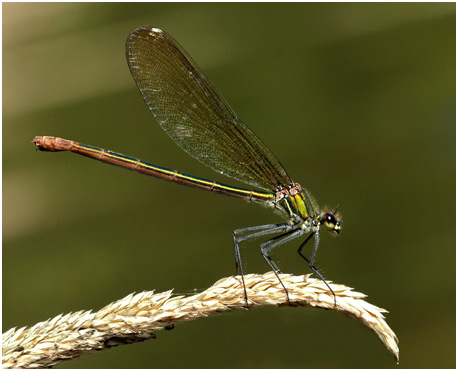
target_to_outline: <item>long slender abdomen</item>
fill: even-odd
[[[147,175],[152,176],[173,182],[230,196],[263,203],[270,203],[274,201],[275,197],[273,193],[246,189],[229,185],[179,172],[175,170],[161,167],[142,161],[138,159],[108,150],[74,141],[56,137],[46,136],[37,136],[32,140],[39,150],[44,151],[56,152],[61,151],[69,151],[110,164],[115,165]]]

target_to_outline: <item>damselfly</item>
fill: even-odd
[[[277,158],[267,147],[238,117],[218,91],[184,49],[170,36],[162,30],[148,25],[135,29],[128,38],[126,45],[126,56],[131,73],[147,105],[160,125],[171,138],[190,155],[215,171],[254,187],[259,190],[241,188],[193,176],[170,169],[157,166],[132,157],[73,141],[55,137],[43,136],[36,137],[33,141],[41,151],[69,151],[141,173],[170,181],[267,205],[281,212],[287,222],[238,229],[233,232],[233,240],[235,249],[236,273],[241,276],[247,306],[248,301],[239,246],[242,241],[269,235],[276,235],[260,244],[261,254],[278,278],[289,300],[289,295],[278,274],[280,270],[269,254],[275,247],[304,235],[308,235],[298,248],[298,253],[327,286],[332,293],[336,304],[336,295],[314,264],[319,241],[321,224],[333,234],[338,235],[341,229],[341,219],[336,210],[320,210],[310,193],[292,180]],[[316,238],[310,259],[306,257],[301,250],[312,237]]]

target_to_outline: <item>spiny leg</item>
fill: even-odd
[[[289,231],[281,235],[275,237],[265,242],[260,245],[261,253],[263,257],[272,269],[283,288],[285,292],[289,305],[292,306],[287,289],[284,285],[278,274],[279,270],[276,264],[269,255],[269,251],[278,246],[298,237],[305,232],[301,229]],[[263,246],[270,245],[267,247]],[[283,237],[283,239],[279,239]]]
[[[237,239],[238,242],[255,237],[278,232],[285,231],[290,229],[293,227],[288,223],[281,223],[277,224],[272,224],[256,226],[238,229],[233,231],[234,239]],[[238,237],[236,235],[248,232],[258,231],[263,229],[263,231],[258,232],[244,236]]]
[[[334,306],[337,307],[336,302],[336,296],[334,292],[322,275],[315,267],[314,264],[314,260],[319,243],[319,231],[318,231],[313,234],[310,234],[307,238],[300,246],[298,249],[298,253],[302,258],[306,260],[309,266],[315,274],[317,274],[319,277],[326,285],[333,295],[334,297]],[[315,243],[310,260],[307,259],[302,253],[302,251],[304,247],[311,238],[313,236],[315,236]]]
[[[292,229],[282,234],[276,236],[260,244],[260,248],[269,251],[274,247],[279,245],[277,244],[267,248],[265,246],[269,245],[276,241],[285,237],[295,232],[297,232],[297,230],[293,225]],[[274,270],[280,273],[282,272],[280,270],[273,259],[268,255],[267,255],[275,269]]]
[[[239,247],[238,246],[240,242],[257,237],[288,230],[293,227],[287,223],[281,223],[279,224],[274,224],[257,226],[240,229],[233,231],[233,237],[235,250],[236,260],[236,272],[239,276],[239,267],[243,277],[243,274]],[[237,233],[238,234],[257,230],[264,229],[263,231],[257,232],[244,236],[240,237],[236,237]]]
[[[293,228],[287,223],[281,223],[279,224],[274,224],[257,226],[244,228],[233,231],[233,236],[235,252],[236,264],[236,274],[241,276],[244,290],[244,295],[246,303],[246,307],[248,308],[248,299],[244,277],[243,269],[239,247],[239,243],[245,240],[253,238],[283,231]],[[239,237],[235,236],[238,234],[252,231],[260,231],[245,236]]]

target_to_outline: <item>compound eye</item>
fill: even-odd
[[[322,222],[327,230],[335,234],[339,234],[340,230],[340,223],[336,218],[334,214],[330,213],[326,213],[322,218]]]
[[[336,219],[334,215],[332,214],[325,214],[324,218],[324,222],[325,226],[329,229],[333,229],[336,223]]]

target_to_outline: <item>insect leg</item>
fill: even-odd
[[[313,234],[310,234],[307,238],[300,246],[298,249],[298,253],[302,258],[306,260],[308,264],[311,269],[326,285],[333,295],[334,297],[334,305],[336,308],[336,296],[334,292],[327,282],[326,281],[321,273],[316,269],[314,265],[314,261],[316,253],[319,243],[319,231],[318,231]],[[306,244],[311,238],[313,236],[315,236],[315,243],[310,260],[302,254],[302,250]]]
[[[285,292],[289,305],[292,306],[287,289],[286,288],[280,278],[278,274],[279,270],[276,264],[269,255],[269,251],[278,246],[298,237],[305,232],[301,229],[297,230],[289,231],[281,235],[275,237],[265,242],[260,245],[261,254],[266,261],[272,269],[283,288]]]
[[[238,229],[233,232],[233,238],[235,251],[236,267],[236,274],[241,276],[244,290],[244,294],[247,308],[248,306],[248,298],[244,278],[243,269],[239,247],[239,243],[245,240],[257,237],[279,232],[287,230],[293,228],[287,223],[281,223],[279,224],[274,224],[257,226]],[[254,231],[259,231],[242,237],[237,237],[237,234],[251,232]]]

